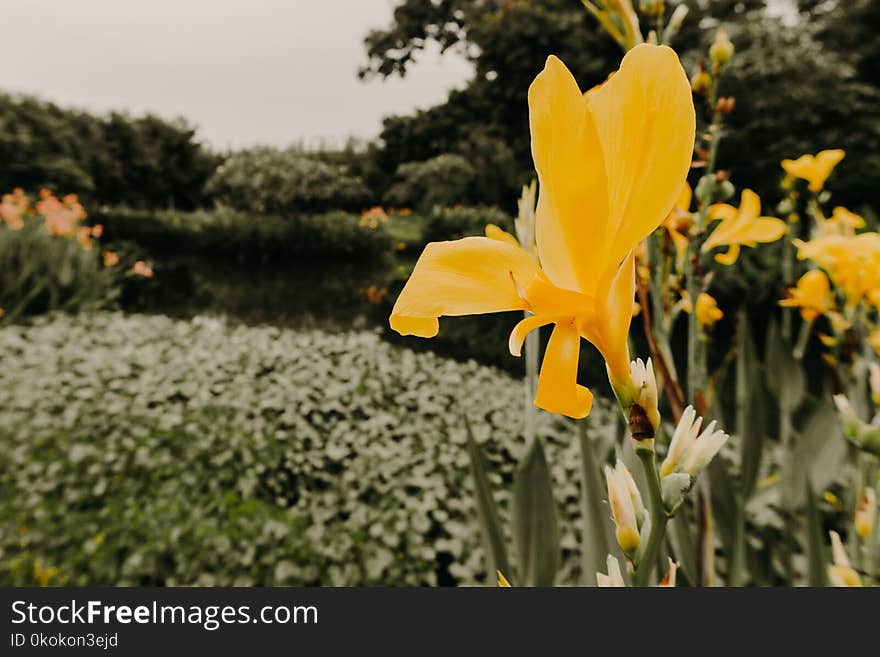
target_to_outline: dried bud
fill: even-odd
[[[718,99],[716,106],[716,111],[720,114],[724,115],[728,115],[732,113],[735,109],[736,101],[734,97],[722,97]]]

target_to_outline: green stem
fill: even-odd
[[[636,450],[642,463],[648,485],[650,508],[650,532],[644,548],[641,552],[633,576],[633,586],[639,587],[647,586],[657,560],[658,551],[663,539],[668,519],[665,510],[662,498],[661,485],[653,450]]]

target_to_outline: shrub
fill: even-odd
[[[290,257],[365,259],[378,258],[391,252],[391,241],[384,223],[364,221],[360,216],[339,211],[312,215],[299,215],[287,218],[276,216],[259,216],[226,208],[185,213],[169,211],[150,213],[117,209],[100,213],[95,220],[103,224],[109,237],[115,240],[129,240],[154,253],[185,252],[249,261],[267,261]]]
[[[282,150],[269,147],[258,147],[233,153],[219,168],[208,182],[206,189],[219,203],[241,211],[264,214],[314,213],[340,209],[358,211],[370,204],[370,193],[360,178],[350,174],[346,167],[328,163],[307,155],[300,150],[293,148]]]
[[[0,316],[5,321],[53,310],[73,311],[106,307],[116,298],[121,277],[118,256],[110,251],[102,252],[96,240],[101,230],[80,225],[86,213],[73,194],[60,201],[45,190],[35,208],[31,207],[29,198],[20,189],[3,196],[0,205]]]
[[[427,211],[437,205],[449,205],[459,202],[466,197],[469,188],[476,174],[475,170],[464,156],[456,154],[446,153],[422,162],[408,162],[398,166],[394,176],[397,180],[386,193],[385,200],[392,204],[415,207]]]
[[[451,208],[435,208],[428,217],[423,238],[427,242],[459,239],[466,236],[479,235],[484,235],[486,224],[493,223],[507,231],[513,233],[513,218],[497,208],[471,207],[453,207]]]
[[[57,570],[49,583],[76,585],[304,584],[387,585],[476,584],[485,579],[462,416],[467,416],[490,462],[489,471],[502,513],[508,509],[513,468],[522,449],[522,382],[472,362],[461,363],[394,347],[368,332],[327,333],[232,326],[204,318],[182,323],[160,316],[100,315],[56,318],[0,330],[4,366],[0,374],[0,584],[35,583],[34,568]],[[580,581],[577,529],[580,458],[571,424],[542,412],[538,426],[553,470],[562,523],[563,566],[560,582]],[[610,408],[597,398],[589,427],[605,451],[611,447]]]

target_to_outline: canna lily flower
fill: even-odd
[[[753,247],[758,243],[766,243],[778,240],[789,230],[784,222],[774,217],[760,216],[761,202],[757,194],[748,188],[742,192],[739,210],[726,203],[713,204],[708,210],[708,221],[720,219],[721,223],[716,227],[703,244],[702,251],[707,252],[714,248],[726,245],[730,247],[726,254],[716,254],[715,260],[721,264],[730,265],[734,264],[738,258],[741,246]]]
[[[698,296],[696,305],[697,321],[700,327],[704,329],[711,330],[717,322],[724,317],[724,313],[717,305],[716,299],[707,293],[701,292]],[[691,314],[693,306],[689,294],[686,290],[683,294],[680,307],[686,313]]]
[[[612,555],[608,555],[607,560],[607,566],[608,574],[604,574],[600,572],[596,573],[597,587],[625,587],[626,585],[624,581],[618,560]]]
[[[805,154],[795,160],[787,159],[782,161],[781,165],[789,177],[804,179],[809,183],[809,190],[815,193],[822,190],[827,179],[835,167],[845,156],[845,152],[839,148],[832,150],[824,150],[815,155]]]
[[[582,95],[573,76],[559,59],[551,56],[529,89],[532,150],[540,188],[535,221],[538,259],[508,238],[470,237],[455,241],[428,244],[393,309],[389,325],[400,334],[433,337],[439,330],[439,317],[509,311],[528,311],[533,314],[516,325],[508,341],[511,353],[518,356],[527,333],[542,326],[554,324],[541,369],[535,404],[543,409],[578,419],[589,414],[593,394],[576,382],[581,337],[593,343],[603,355],[614,389],[627,387],[630,363],[627,345],[634,294],[633,248],[661,224],[672,206],[689,170],[695,133],[695,115],[688,80],[673,49],[643,43],[626,54],[617,73],[600,86]]]
[[[679,269],[683,267],[686,258],[689,240],[688,234],[692,223],[692,216],[690,212],[690,207],[692,199],[692,188],[686,182],[672,210],[665,220],[663,226],[676,251],[676,262]]]
[[[830,534],[832,547],[833,564],[828,566],[828,577],[832,585],[836,587],[861,587],[862,585],[858,572],[851,567],[845,549],[837,532],[831,530]]]
[[[634,554],[640,543],[640,530],[646,518],[646,511],[639,492],[629,470],[622,461],[617,461],[616,466],[612,468],[606,465],[604,469],[608,492],[608,500],[612,511],[612,515],[616,528],[616,538],[622,550],[628,555]]]
[[[801,317],[807,322],[811,322],[834,307],[834,298],[832,294],[829,280],[825,273],[820,270],[810,270],[799,279],[797,285],[789,290],[790,297],[779,302],[780,306],[800,308]]]

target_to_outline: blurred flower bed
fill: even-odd
[[[508,509],[513,471],[522,444],[522,382],[473,362],[460,363],[390,345],[371,332],[332,333],[235,326],[202,317],[186,323],[163,317],[103,313],[70,317],[58,315],[0,329],[4,365],[0,379],[0,584],[136,585],[253,585],[309,584],[384,585],[473,584],[485,581],[462,414],[466,416],[487,456],[501,511]],[[579,488],[577,441],[568,422],[542,413],[539,426],[553,469],[557,499],[564,516],[562,583],[580,580],[578,540]],[[612,447],[610,407],[598,401],[590,430],[601,444]]]

